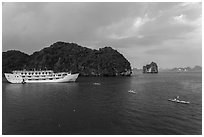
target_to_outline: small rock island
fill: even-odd
[[[99,50],[83,47],[75,43],[68,43],[59,41],[39,51],[37,51],[30,55],[28,55],[19,51],[14,50],[10,50],[6,52],[3,52],[2,62],[2,66],[3,72],[10,72],[13,70],[52,70],[55,72],[65,72],[80,73],[81,76],[130,76],[132,73],[131,67],[129,61],[121,54],[116,50],[110,47],[106,47],[98,49]]]
[[[148,64],[145,66],[143,66],[143,73],[158,73],[158,67],[156,63],[154,62],[150,63],[152,64]]]

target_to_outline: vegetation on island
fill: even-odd
[[[126,76],[130,76],[132,72],[130,64],[128,60],[121,54],[116,50],[115,50],[110,47],[105,47],[98,50],[88,48],[77,45],[79,44],[62,42],[57,42],[48,47],[47,47],[30,55],[28,55],[19,51],[13,50],[8,51],[3,53],[3,57],[2,64],[3,73],[6,72],[10,72],[13,70],[53,70],[54,72],[58,72],[69,71],[73,73],[79,73],[83,76],[121,76],[119,75]]]
[[[10,50],[6,52],[3,52],[2,55],[2,70],[3,74],[5,72],[11,72],[13,70],[23,70],[21,69],[25,68],[26,64],[28,64],[29,60],[29,55],[26,54],[16,50]]]

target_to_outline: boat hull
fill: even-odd
[[[5,72],[5,76],[8,82],[13,83],[22,83],[23,82],[23,78],[20,76],[16,74],[6,73]]]
[[[46,80],[40,79],[32,80],[24,79],[19,75],[15,74],[5,73],[5,76],[8,81],[8,82],[13,83],[23,83],[21,84],[28,83],[55,83],[59,82],[57,83],[68,82],[72,82],[76,81],[76,80],[78,77],[79,73],[75,74],[70,74],[65,76],[61,78],[55,79],[56,78],[50,79],[44,79]]]
[[[185,101],[181,101],[177,100],[169,99],[169,101],[177,103],[186,104],[190,104],[190,102]]]

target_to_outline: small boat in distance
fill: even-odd
[[[135,91],[131,90],[127,91],[130,93],[137,93]]]
[[[102,85],[99,83],[93,83],[93,85]]]
[[[168,99],[168,101],[176,102],[177,103],[190,104],[190,102],[186,101],[182,101],[177,99],[180,97],[178,95],[177,98],[172,99]]]
[[[75,74],[70,74],[72,73],[66,72],[55,73],[51,70],[37,71],[28,71],[24,70],[22,71],[12,71],[12,73],[5,73],[5,76],[7,80],[11,83],[23,83],[21,84],[28,83],[42,83],[59,82],[74,82],[78,77],[79,73]]]

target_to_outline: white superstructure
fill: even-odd
[[[24,71],[12,71],[12,73],[5,73],[5,76],[7,80],[11,83],[37,83],[54,82],[66,82],[75,81],[77,78],[79,74],[73,74],[66,72],[55,73],[51,70],[39,71],[26,71],[22,70]]]

